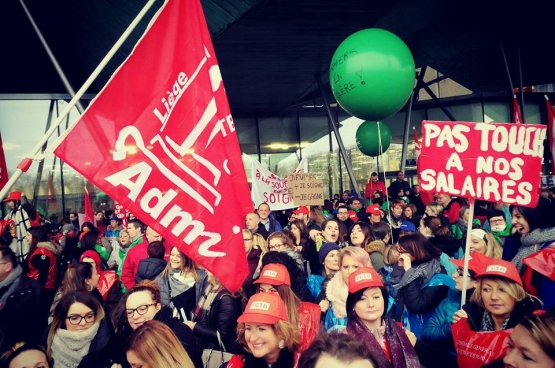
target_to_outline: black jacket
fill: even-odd
[[[402,190],[404,191],[402,192],[411,192],[411,190],[410,186],[408,182],[404,180],[400,181],[396,179],[391,183],[391,184],[387,190],[388,190],[388,194],[392,199],[396,199],[400,197],[398,193]]]
[[[433,237],[429,238],[430,242],[451,258],[455,256],[461,246],[461,242],[455,239],[455,238],[451,236],[449,237]]]
[[[237,338],[236,333],[237,319],[241,313],[240,302],[237,298],[233,297],[231,293],[227,290],[223,290],[217,294],[208,312],[206,320],[197,322],[193,330],[194,334],[197,338],[201,349],[212,348],[220,351],[216,331],[219,332],[226,351],[235,353],[241,351],[239,346],[235,344]]]
[[[531,315],[535,311],[541,308],[540,304],[535,298],[527,297],[521,301],[516,303],[514,308],[510,315],[506,328],[508,329],[513,328],[524,319],[524,317]],[[483,315],[486,311],[477,304],[473,302],[463,305],[463,310],[465,310],[468,316],[468,320],[469,326],[472,331],[480,331]]]
[[[257,230],[254,233],[260,234],[266,241],[270,233],[266,229],[265,225],[259,222]]]
[[[167,263],[164,259],[150,258],[146,258],[148,259],[143,259],[139,261],[137,272],[135,276],[135,283],[137,284],[144,280],[153,280],[163,271],[167,264]]]
[[[112,365],[115,352],[114,335],[114,331],[111,323],[108,317],[107,317],[100,322],[99,330],[93,339],[90,346],[89,351],[83,358],[77,368],[110,368]]]
[[[30,278],[23,273],[19,276],[19,283],[14,291],[9,297],[5,305],[0,312],[0,351],[5,351],[19,341],[25,341],[29,343],[38,343],[41,334],[47,326],[47,318],[48,308],[42,300],[43,296],[43,287],[39,282]],[[0,298],[9,288],[9,286],[0,289]]]
[[[199,349],[197,345],[194,333],[187,325],[172,316],[172,310],[170,307],[164,306],[154,317],[153,319],[161,322],[170,327],[181,343],[194,364],[195,368],[203,368],[202,355],[202,350]]]

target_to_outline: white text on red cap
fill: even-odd
[[[486,268],[486,272],[496,272],[505,273],[507,272],[507,268],[503,266],[497,265],[491,265]]]
[[[270,308],[270,303],[266,302],[259,301],[257,302],[253,302],[250,307],[249,309],[252,310],[263,310],[268,311]]]
[[[263,276],[267,276],[273,278],[277,277],[277,272],[272,270],[266,270],[263,272]]]
[[[364,280],[371,280],[372,278],[372,274],[370,273],[363,273],[361,274],[356,276],[355,278],[355,282],[358,282]]]

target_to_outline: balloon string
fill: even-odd
[[[377,124],[378,128],[379,152],[381,157],[383,154],[383,149],[381,137],[381,129],[380,124],[381,124],[378,120]],[[386,189],[386,195],[385,195],[388,211],[390,214],[390,205],[389,196]],[[383,177],[384,185],[386,181],[385,169],[385,166],[384,165]],[[393,236],[392,227],[390,223],[390,236],[393,240]],[[377,167],[379,173],[379,166],[378,168]],[[383,162],[383,157],[382,159],[382,164]]]

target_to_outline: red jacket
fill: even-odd
[[[135,285],[135,275],[138,269],[139,263],[142,259],[148,258],[148,244],[147,239],[143,237],[141,242],[138,243],[128,250],[123,263],[121,275],[121,280],[125,288],[128,289]]]
[[[381,191],[384,197],[386,195],[387,191],[386,187],[384,182],[380,181],[374,183],[370,180],[366,185],[365,190],[365,198],[370,199],[372,199],[376,191]]]
[[[39,242],[36,248],[28,259],[28,269],[27,276],[35,280],[39,280],[40,270],[34,266],[36,260],[41,259],[48,262],[48,274],[44,286],[45,289],[55,289],[56,277],[57,256],[60,252],[59,248],[54,243],[48,242]]]
[[[242,368],[244,367],[244,363],[243,356],[241,355],[233,355],[229,361],[228,362],[226,368]],[[294,353],[294,366],[291,368],[297,368],[300,355],[299,353]]]
[[[301,337],[301,345],[298,352],[301,353],[308,348],[317,335],[320,327],[320,322],[321,310],[319,306],[313,303],[306,302],[302,302],[298,312],[299,314],[299,329]]]

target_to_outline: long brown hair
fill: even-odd
[[[299,321],[299,315],[298,311],[301,305],[301,301],[298,296],[294,293],[289,285],[271,285],[276,289],[286,308],[287,312],[288,320],[294,325],[298,325]],[[260,292],[258,287],[256,293]]]
[[[182,264],[180,268],[180,273],[183,274],[191,273],[196,282],[200,281],[200,278],[197,273],[197,270],[201,268],[190,258],[184,254],[181,250],[175,246],[171,248],[172,252],[174,248],[178,251],[182,261]],[[166,267],[162,272],[163,277],[169,276],[169,273],[172,269],[171,264],[168,260]]]

